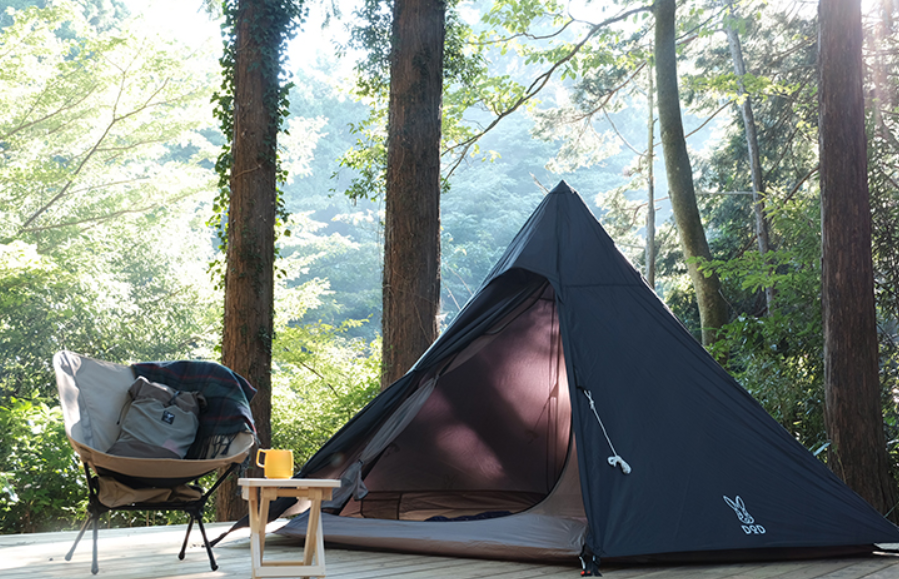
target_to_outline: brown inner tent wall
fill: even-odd
[[[569,385],[559,329],[555,293],[547,282],[537,281],[516,306],[460,350],[456,350],[422,368],[400,403],[364,437],[330,454],[330,460],[304,474],[310,478],[339,477],[345,482],[321,517],[329,545],[457,556],[542,561],[572,561],[581,551],[587,531],[573,434]],[[305,512],[277,532],[295,538],[305,537]]]
[[[387,446],[363,478],[369,493],[361,500],[351,499],[340,513],[344,516],[406,520],[427,520],[432,518],[489,517],[522,512],[546,498],[556,485],[568,456],[571,434],[571,409],[553,291],[548,284],[532,299],[452,359],[441,365],[433,391],[403,431]]]

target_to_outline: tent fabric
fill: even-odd
[[[482,520],[451,522],[406,521],[343,517],[324,513],[322,519],[324,535],[329,546],[394,551],[402,544],[402,552],[455,557],[496,558],[498,553],[504,553],[502,558],[516,561],[573,562],[581,552],[586,530],[585,524],[577,520],[554,516],[524,513]],[[303,513],[277,532],[283,536],[304,539],[308,513]]]
[[[473,539],[459,550],[473,554],[482,532],[495,539],[477,555],[519,559],[517,521],[536,514],[586,529],[583,546],[602,559],[740,559],[796,556],[858,548],[872,550],[874,543],[899,542],[899,530],[845,485],[777,423],[693,338],[619,251],[579,195],[563,182],[545,197],[464,309],[408,373],[374,400],[331,439],[301,469],[298,477],[344,477],[346,487],[327,511],[335,517],[333,539],[325,522],[325,539],[353,545],[353,529],[358,529],[358,545],[371,545],[367,536],[381,534],[379,548],[411,549],[417,528],[429,544],[456,544],[466,531]],[[507,517],[461,522],[452,518],[507,512]],[[418,411],[410,419],[407,405],[401,419],[394,413],[412,398]],[[579,482],[574,493],[565,482],[575,471]],[[273,504],[273,516],[284,510],[290,501]],[[542,557],[570,556],[571,550],[562,549]],[[281,532],[290,533],[303,523],[290,523]],[[424,386],[434,391],[415,398]],[[435,515],[450,522],[432,522]]]

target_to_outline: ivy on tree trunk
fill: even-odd
[[[225,0],[226,29],[229,33],[222,62],[224,79],[216,113],[226,134],[232,139],[220,156],[216,167],[220,176],[220,193],[215,205],[217,212],[227,211],[227,219],[220,225],[226,257],[224,280],[225,295],[221,363],[248,379],[257,390],[251,404],[259,445],[266,448],[271,446],[271,371],[274,307],[274,267],[277,226],[286,216],[278,186],[285,176],[278,163],[277,136],[286,113],[289,84],[280,85],[282,46],[303,17],[302,2],[295,0]],[[234,520],[243,516],[247,508],[236,492],[236,481],[232,479],[223,484],[216,496],[218,520]]]

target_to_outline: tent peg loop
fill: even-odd
[[[592,576],[601,577],[602,574],[599,569],[599,558],[590,552],[590,550],[585,544],[579,557],[582,566],[581,577],[590,577]]]

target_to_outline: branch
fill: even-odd
[[[94,85],[79,99],[65,104],[59,108],[45,115],[30,122],[25,123],[24,120],[34,112],[47,90],[50,90],[48,85],[42,93],[34,102],[27,112],[22,117],[23,123],[10,131],[0,136],[0,140],[5,140],[19,132],[49,119],[66,111],[74,108],[79,105],[91,96],[99,85]]]
[[[648,64],[645,60],[636,70],[621,83],[617,86],[613,88],[603,96],[605,97],[599,105],[577,117],[575,117],[569,122],[578,122],[591,117],[599,111],[604,109],[613,96],[630,83],[633,78]]]
[[[726,102],[714,112],[701,124],[695,129],[689,133],[688,133],[683,137],[686,139],[694,135],[700,131],[709,123],[719,114],[733,103],[733,99]]]
[[[725,10],[726,6],[721,6],[718,10],[712,13],[710,17],[688,30],[683,32],[680,36],[676,37],[676,44],[685,44],[691,42],[699,37],[698,31],[714,19],[717,19],[719,14]]]
[[[70,193],[74,194],[102,189],[114,186],[132,183],[142,181],[148,179],[148,177],[139,177],[131,179],[126,179],[117,181],[113,181],[101,184],[74,190]]]
[[[569,16],[569,20],[559,29],[556,32],[542,36],[533,35],[525,32],[512,35],[508,37],[504,37],[493,40],[483,42],[479,41],[470,43],[476,46],[485,46],[509,42],[517,38],[527,38],[536,41],[551,39],[560,35],[572,24],[577,21]]]
[[[784,198],[779,202],[782,204],[790,200],[793,196],[806,181],[820,169],[820,165],[816,165],[816,166],[809,170],[793,187]]]
[[[21,229],[17,234],[30,233],[37,233],[66,227],[77,226],[88,224],[94,225],[94,224],[110,220],[124,215],[137,213],[141,214],[146,213],[159,207],[165,204],[182,200],[193,194],[193,192],[188,192],[165,199],[160,203],[154,203],[143,207],[137,208],[126,209],[102,215],[96,215],[77,220],[26,229]]]
[[[16,235],[20,235],[25,230],[39,217],[63,197],[67,195],[69,189],[72,185],[75,177],[79,174],[89,160],[95,153],[112,128],[116,121],[115,117],[109,124],[92,148],[85,154],[81,161],[72,173],[71,178],[67,181],[58,194],[32,214],[22,225]]]
[[[137,141],[128,145],[113,147],[103,147],[96,150],[99,152],[124,152],[145,145],[164,143],[168,142],[168,139],[147,139],[149,140]]]
[[[117,211],[109,214],[89,217],[83,219],[24,229],[22,229],[16,234],[37,233],[68,227],[89,224],[105,221],[127,214],[134,213],[144,213],[160,207],[159,203],[137,208]]]
[[[548,188],[542,184],[536,176],[532,173],[530,173],[531,176],[536,185],[545,193],[543,194],[547,194],[550,192]]]
[[[125,84],[128,77],[128,69],[123,69],[119,86],[119,90],[112,108],[112,118],[104,131],[71,174],[70,178],[64,185],[59,193],[30,216],[22,225],[16,235],[18,235],[27,230],[33,222],[61,199],[67,195],[75,177],[78,176],[89,160],[100,150],[100,146],[105,140],[116,123],[140,113],[151,106],[155,106],[162,103],[151,104],[153,100],[168,84],[171,79],[167,78],[155,89],[141,105],[129,112],[119,116],[116,113],[125,90]]]
[[[333,393],[335,397],[339,397],[338,393],[332,384],[319,372],[309,365],[302,361],[297,361],[296,363],[309,371],[321,380],[324,385]]]
[[[796,135],[799,131],[800,127],[798,123],[795,123],[786,141],[790,146],[785,146],[780,149],[782,149],[777,159],[771,165],[770,173],[779,167],[786,156],[791,150],[790,145],[791,146]],[[792,107],[788,107],[781,119],[772,127],[768,130],[764,130],[764,134],[766,135],[770,132],[780,128],[783,124],[787,122],[788,118],[794,114]],[[791,100],[797,100],[791,97]]]
[[[556,62],[546,71],[537,77],[529,86],[523,95],[517,99],[511,107],[497,115],[485,129],[471,137],[446,149],[443,154],[449,153],[461,147],[461,152],[455,162],[451,164],[445,178],[449,178],[467,155],[473,144],[495,127],[502,119],[510,115],[541,91],[560,67],[578,54],[585,44],[603,28],[611,24],[625,19],[635,14],[650,10],[652,6],[646,6],[633,9],[594,25],[580,42],[575,45],[565,56]]]
[[[641,153],[634,148],[624,136],[620,132],[608,113],[604,108],[603,110],[604,116],[614,131],[615,133],[624,144],[629,149],[637,155],[642,157],[646,152]]]

